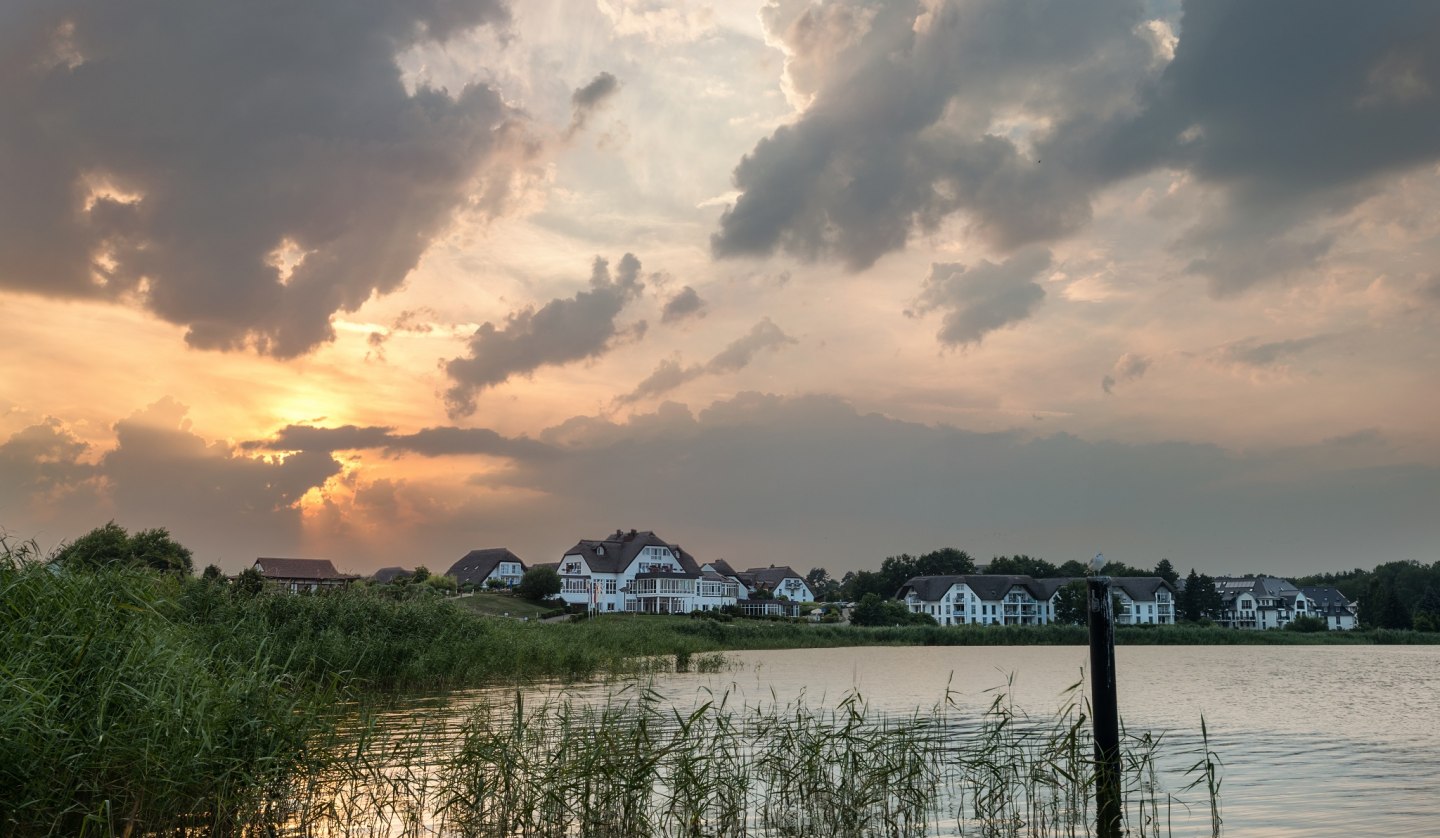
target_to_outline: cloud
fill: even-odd
[[[706,303],[693,288],[686,285],[665,304],[662,315],[662,323],[674,323],[692,317],[703,317],[706,312]]]
[[[528,438],[510,438],[486,428],[432,427],[408,434],[397,434],[393,428],[372,426],[362,427],[350,425],[329,428],[292,424],[281,429],[268,439],[243,442],[240,447],[245,450],[294,451],[333,453],[338,451],[381,450],[392,456],[415,454],[428,457],[482,455],[530,459],[547,456],[554,452],[549,446]]]
[[[1316,335],[1308,337],[1261,343],[1254,337],[1226,344],[1212,351],[1209,356],[1213,361],[1223,366],[1235,368],[1262,369],[1275,368],[1316,346],[1326,343],[1332,339],[1332,335]]]
[[[1102,389],[1107,395],[1112,394],[1114,389],[1118,384],[1139,379],[1145,375],[1152,363],[1151,359],[1140,354],[1127,352],[1116,361],[1111,371],[1103,377],[1101,383]]]
[[[945,345],[954,346],[980,342],[986,334],[1021,321],[1032,315],[1045,296],[1044,289],[1034,280],[1051,265],[1051,253],[1041,248],[1030,248],[999,264],[983,260],[973,267],[951,263],[935,263],[924,283],[913,314],[922,315],[938,309],[946,312],[937,338]]]
[[[768,254],[780,249],[805,259],[838,258],[853,270],[866,269],[885,253],[903,248],[913,233],[935,230],[950,215],[964,213],[973,231],[997,247],[1011,249],[1071,232],[1090,220],[1087,175],[1031,153],[1049,126],[1086,114],[1110,114],[1128,103],[1139,80],[1153,73],[1154,45],[1141,29],[1143,6],[1132,0],[1110,0],[1084,6],[1046,0],[1013,0],[868,3],[832,0],[818,3],[775,2],[764,10],[766,26],[787,52],[787,79],[806,107],[799,120],[764,138],[736,167],[733,180],[743,194],[722,217],[711,247],[717,257]]]
[[[610,73],[602,71],[590,82],[584,86],[575,90],[571,97],[572,111],[572,120],[565,134],[567,139],[571,138],[585,126],[591,114],[605,102],[618,92],[620,86],[616,77]]]
[[[226,558],[231,568],[267,552],[269,546],[294,551],[303,543],[301,498],[340,474],[341,466],[325,451],[301,451],[281,457],[253,458],[221,441],[209,441],[191,431],[185,406],[167,397],[114,424],[115,445],[90,462],[90,448],[53,421],[17,433],[0,446],[0,465],[8,478],[0,484],[0,511],[14,531],[42,535],[47,547],[79,535],[111,519],[129,527],[167,526],[181,542],[195,550],[199,565]],[[25,509],[19,501],[26,497],[46,507]],[[6,496],[11,487],[24,494],[14,497]]]
[[[777,350],[785,345],[797,342],[766,317],[754,326],[748,333],[733,341],[706,363],[685,367],[675,360],[662,360],[652,374],[639,383],[633,391],[616,399],[617,403],[626,404],[668,393],[693,380],[708,375],[721,375],[740,371],[749,365],[758,353],[768,350]]]
[[[138,14],[106,4],[72,1],[22,4],[5,13],[0,113],[0,287],[52,296],[136,301],[162,319],[185,327],[190,346],[226,350],[249,346],[280,358],[302,354],[334,338],[331,317],[398,288],[457,210],[499,211],[515,167],[535,150],[524,138],[526,119],[482,82],[448,92],[423,86],[408,91],[395,56],[421,42],[443,41],[477,26],[505,26],[509,14],[499,0],[427,0],[397,5],[326,0],[270,7],[168,3]]]
[[[539,309],[527,308],[510,315],[502,328],[487,321],[468,339],[469,356],[448,360],[444,369],[454,383],[445,395],[451,415],[467,415],[473,412],[477,393],[507,381],[511,376],[529,374],[544,365],[560,365],[601,355],[608,351],[620,330],[615,322],[625,306],[643,291],[644,285],[639,281],[640,261],[627,252],[619,263],[617,275],[612,279],[607,260],[597,257],[593,264],[589,290],[577,292],[573,298],[552,300]],[[643,321],[634,328],[643,333]]]
[[[743,393],[695,412],[670,402],[622,421],[578,417],[541,435],[564,452],[557,459],[525,463],[488,481],[493,488],[538,492],[533,510],[519,512],[523,519],[566,522],[568,538],[623,526],[653,527],[705,554],[731,557],[824,554],[830,571],[874,567],[883,556],[953,545],[983,556],[1024,552],[1058,561],[1104,552],[1147,567],[1164,557],[1214,573],[1239,569],[1216,556],[1244,556],[1252,569],[1295,574],[1353,566],[1354,551],[1393,558],[1428,557],[1440,531],[1432,511],[1440,501],[1440,474],[1433,466],[1376,466],[1377,457],[1345,455],[1342,442],[1307,444],[1277,451],[1247,450],[1243,455],[1210,445],[1170,442],[1132,444],[1081,439],[1067,434],[980,433],[862,413],[841,398]],[[644,474],[598,502],[594,487],[612,484],[619,475]],[[541,556],[565,549],[556,536],[534,539]]]
[[[1334,222],[1400,174],[1440,159],[1440,7],[1425,0],[1388,3],[1377,13],[1361,5],[1320,5],[1300,0],[1256,4],[1242,0],[1185,2],[1177,39],[1136,0],[1079,5],[1048,0],[918,0],[873,4],[852,0],[776,0],[762,12],[768,31],[787,54],[786,80],[802,114],[755,145],[733,171],[740,195],[721,218],[711,249],[716,258],[786,252],[803,259],[837,259],[857,271],[956,215],[990,247],[1003,251],[1056,240],[1087,225],[1095,193],[1129,177],[1164,169],[1188,175],[1187,204],[1204,202],[1199,221],[1171,242],[1189,272],[1206,278],[1215,296],[1238,293],[1260,282],[1312,274],[1334,246]]]
[[[51,418],[16,432],[0,446],[0,473],[5,476],[0,482],[0,532],[6,523],[30,515],[49,517],[60,507],[72,501],[74,495],[92,495],[99,489],[94,480],[98,476],[96,466],[86,461],[90,446],[76,437],[57,420]]]

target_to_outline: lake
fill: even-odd
[[[1226,834],[1271,837],[1440,836],[1440,647],[1364,646],[1123,646],[1116,649],[1121,716],[1127,728],[1164,732],[1174,751],[1195,747],[1203,715],[1215,750],[1224,762],[1221,801]],[[881,647],[729,653],[734,666],[719,674],[657,675],[654,687],[681,706],[692,706],[699,696],[726,692],[751,703],[789,702],[802,697],[808,705],[830,706],[855,689],[876,709],[905,713],[938,703],[949,688],[952,701],[980,712],[990,705],[996,690],[1006,690],[1019,707],[1041,718],[1056,712],[1063,692],[1079,679],[1088,654],[1085,647]],[[565,688],[571,697],[603,696],[613,688],[603,684]]]
[[[1164,734],[1157,758],[1162,788],[1195,806],[1164,813],[1176,836],[1210,834],[1204,790],[1181,791],[1190,778],[1183,771],[1197,759],[1203,715],[1212,747],[1222,760],[1220,799],[1225,835],[1326,838],[1358,836],[1440,836],[1435,809],[1440,797],[1440,647],[1362,646],[1122,646],[1116,650],[1121,717],[1128,731]],[[719,673],[673,673],[647,676],[646,683],[665,700],[684,710],[724,694],[730,707],[787,705],[832,708],[857,691],[873,711],[901,717],[948,700],[957,726],[980,717],[1002,691],[1017,708],[1040,721],[1053,717],[1088,661],[1085,647],[879,647],[727,653],[728,666]],[[515,701],[515,689],[460,692],[440,701],[419,702],[389,718],[400,723],[417,712],[455,717],[475,703],[504,704]],[[627,686],[622,682],[538,686],[523,690],[527,704],[560,697],[581,705],[606,703]],[[936,835],[959,834],[941,826]]]

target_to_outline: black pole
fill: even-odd
[[[1118,705],[1115,671],[1114,634],[1114,619],[1109,578],[1101,576],[1088,578],[1088,612],[1096,777],[1097,838],[1119,838],[1121,833],[1120,758]]]

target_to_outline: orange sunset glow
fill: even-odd
[[[388,565],[446,567],[473,548],[508,547],[528,562],[555,562],[570,544],[624,527],[658,531],[703,559],[848,571],[951,544],[979,557],[1023,553],[1059,562],[1104,554],[1133,565],[1296,574],[1438,557],[1440,517],[1440,58],[1402,17],[1359,28],[1341,12],[1307,21],[1303,42],[1279,4],[1074,3],[1031,14],[1027,3],[476,0],[456,3],[173,6],[153,19],[113,5],[19,2],[0,18],[0,529],[50,549],[103,523],[167,528],[205,564],[236,573],[260,556],[324,556],[354,574]]]

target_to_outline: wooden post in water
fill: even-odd
[[[1121,838],[1120,756],[1118,706],[1115,670],[1114,618],[1109,577],[1097,576],[1088,578],[1088,614],[1096,786],[1097,838]]]

